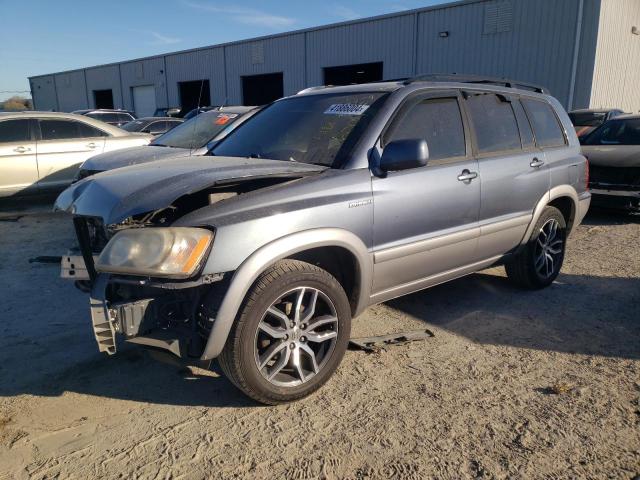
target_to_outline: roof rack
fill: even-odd
[[[509,88],[516,88],[530,90],[539,93],[550,94],[547,88],[529,82],[517,81],[505,78],[495,77],[490,77],[478,75],[460,74],[452,73],[454,74],[428,74],[420,75],[404,80],[404,84],[408,85],[415,82],[451,82],[464,83],[485,84],[503,86]]]

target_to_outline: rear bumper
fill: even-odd
[[[634,212],[640,212],[640,190],[635,191],[631,190],[592,189],[591,192],[593,196],[592,205],[598,207],[616,209]]]
[[[592,198],[591,194],[588,192],[584,192],[586,193],[581,194],[578,200],[578,206],[577,204],[576,214],[573,227],[580,225],[582,221],[586,215],[590,206]]]

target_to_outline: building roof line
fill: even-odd
[[[446,3],[374,16],[322,25],[284,32],[228,42],[210,45],[188,49],[125,60],[66,70],[51,73],[35,75],[28,77],[29,80],[63,74],[67,74],[72,73],[101,68],[109,67],[142,61],[207,50],[262,41],[272,39],[298,35],[328,29],[335,28],[391,18],[411,15],[461,6],[470,4],[487,2],[491,0],[459,0]]]

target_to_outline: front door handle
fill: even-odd
[[[86,144],[87,147],[93,149],[97,147],[97,145],[93,142]]]
[[[540,167],[544,165],[544,161],[540,160],[536,157],[534,157],[532,161],[530,163],[530,167],[535,168],[536,168]]]
[[[461,174],[457,177],[458,181],[463,181],[461,182],[469,183],[478,176],[477,172],[472,172],[467,169],[464,169]]]
[[[31,148],[25,148],[24,146],[20,146],[16,148],[15,147],[14,151],[20,153],[24,153],[28,151],[31,151]]]

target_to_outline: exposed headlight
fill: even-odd
[[[175,227],[167,228],[152,228],[130,229],[119,232],[110,240],[100,255],[96,265],[96,270],[103,272],[178,278],[187,278],[193,275],[206,255],[214,236],[211,231],[199,228]]]

